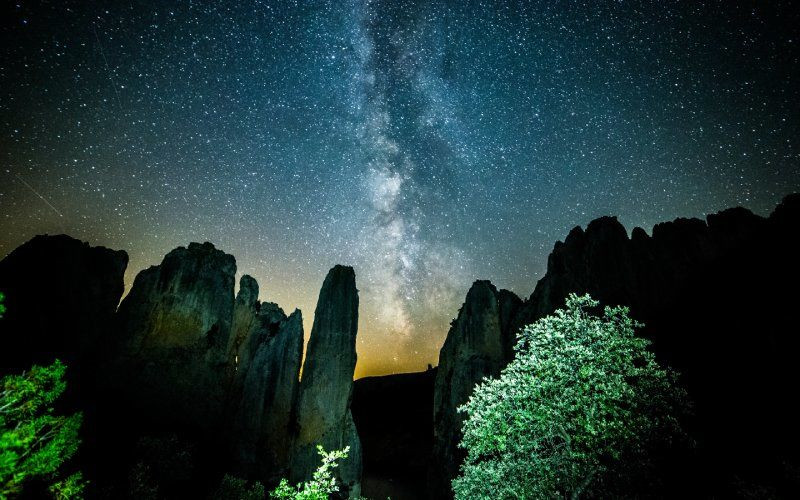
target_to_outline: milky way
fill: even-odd
[[[545,270],[548,251],[574,227],[601,215],[614,214],[630,228],[742,204],[763,215],[788,192],[800,190],[800,70],[800,19],[789,2],[515,2],[351,1],[299,2],[119,2],[104,7],[95,2],[5,2],[0,9],[0,256],[38,233],[67,233],[92,243],[127,250],[132,257],[126,281],[176,246],[206,240],[237,257],[238,271],[258,278],[262,300],[276,301],[285,309],[302,308],[308,332],[319,287],[329,267],[338,263],[354,265],[361,294],[358,375],[417,370],[435,362],[449,324],[473,279],[484,279],[527,296]]]
[[[433,159],[457,169],[461,162],[451,153],[461,146],[445,135],[447,124],[441,122],[453,119],[437,90],[448,91],[446,83],[438,76],[443,48],[441,41],[431,43],[428,38],[442,31],[441,22],[433,15],[427,21],[424,11],[413,17],[410,26],[395,20],[396,13],[378,3],[354,2],[350,45],[354,48],[353,81],[355,88],[352,109],[357,122],[356,132],[365,155],[363,181],[369,208],[360,239],[366,274],[365,292],[378,306],[374,313],[375,326],[385,331],[405,347],[413,348],[419,341],[414,334],[426,328],[419,320],[431,317],[444,304],[454,304],[469,278],[461,272],[467,263],[465,252],[448,243],[448,233],[422,231],[427,197],[448,194],[433,183],[448,174],[447,170],[414,155],[420,145],[438,141],[446,158]],[[434,182],[423,186],[425,180]]]

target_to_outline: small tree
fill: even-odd
[[[515,358],[495,380],[486,379],[475,390],[469,401],[458,409],[468,414],[461,445],[469,453],[453,486],[457,498],[578,498],[582,496],[629,496],[648,479],[654,449],[684,436],[677,419],[686,409],[686,394],[677,384],[677,373],[660,366],[648,348],[649,341],[634,335],[634,328],[641,326],[630,318],[628,307],[606,308],[602,317],[588,312],[599,304],[587,295],[581,297],[571,294],[565,308],[524,328],[515,347]]]
[[[54,498],[73,498],[81,496],[84,484],[80,472],[64,478],[61,466],[76,453],[79,443],[78,433],[82,417],[79,412],[70,416],[54,415],[53,404],[66,388],[63,378],[66,367],[57,359],[52,365],[44,367],[36,366],[24,374],[5,376],[0,382],[0,499],[21,493],[25,484],[32,480],[45,482]]]
[[[349,446],[341,450],[333,451],[329,453],[325,452],[322,446],[318,445],[317,449],[322,458],[322,463],[318,469],[314,472],[312,480],[292,487],[286,479],[282,479],[278,487],[269,494],[273,499],[284,500],[327,500],[331,494],[337,492],[339,488],[332,473],[334,468],[338,467],[338,460],[347,458],[349,450]]]

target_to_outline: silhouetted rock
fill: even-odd
[[[364,469],[362,484],[362,494],[369,498],[391,498],[396,500],[426,498],[426,477],[432,445],[433,427],[431,416],[433,412],[433,392],[436,369],[431,369],[422,372],[360,378],[354,382],[352,412],[362,447]]]
[[[207,481],[227,470],[273,485],[278,477],[290,474],[305,481],[319,465],[318,443],[330,451],[350,446],[350,456],[337,470],[346,494],[357,495],[360,490],[361,462],[360,442],[350,410],[358,313],[358,295],[352,268],[337,266],[331,270],[322,287],[308,351],[301,393],[299,379],[304,337],[301,311],[287,317],[276,304],[258,302],[259,288],[255,278],[242,276],[238,294],[234,300],[235,259],[209,244],[192,243],[169,252],[160,264],[141,271],[118,309],[127,254],[93,247],[65,236],[38,237],[13,252],[0,263],[0,289],[8,295],[0,357],[3,371],[21,371],[34,362],[50,362],[57,355],[71,364],[69,374],[91,373],[92,377],[73,386],[84,388],[99,379],[100,389],[84,399],[88,424],[82,437],[88,446],[81,456],[91,460],[93,484],[113,496],[125,495],[124,480],[139,464],[138,443],[180,440],[192,453],[175,452],[163,461],[185,461],[184,474],[161,474],[158,487],[165,494],[200,494],[208,488]],[[102,360],[99,378],[95,369]]]
[[[230,347],[228,356],[231,366],[235,372],[235,388],[232,392],[236,397],[240,396],[241,386],[247,374],[257,348],[277,334],[280,323],[287,318],[283,310],[275,303],[257,301],[253,304],[247,305],[239,305],[238,300],[234,315],[233,330],[237,337]],[[301,350],[301,363],[302,361],[302,348]],[[299,368],[296,376],[299,376]]]
[[[509,290],[501,289],[497,293],[498,298],[500,329],[502,337],[501,340],[503,348],[503,357],[506,362],[513,358],[513,348],[516,343],[516,333],[513,329],[513,322],[519,309],[522,304],[522,300],[515,294]]]
[[[194,463],[190,465],[197,474],[228,472],[274,485],[278,476],[287,474],[291,447],[291,417],[298,386],[303,344],[302,316],[298,309],[288,318],[276,304],[258,302],[259,284],[249,275],[242,276],[238,293],[234,301],[233,286],[236,269],[234,258],[208,244],[191,243],[187,248],[180,247],[166,255],[161,265],[144,270],[138,275],[130,292],[121,305],[115,319],[119,338],[108,359],[109,394],[115,397],[103,407],[110,407],[103,420],[121,422],[130,434],[129,441],[136,442],[149,436],[175,435],[195,445]],[[115,430],[106,426],[103,436],[110,436]],[[170,484],[176,491],[188,485]]]
[[[357,497],[360,491],[361,467],[361,453],[360,444],[350,410],[354,371],[356,360],[355,344],[358,321],[358,295],[353,268],[336,265],[328,274],[321,288],[302,374],[296,409],[296,433],[293,451],[291,470],[292,482],[309,480],[321,461],[315,446],[321,445],[328,451],[350,447],[349,458],[343,460],[336,471],[343,484],[343,494]]]
[[[121,303],[115,319],[118,342],[110,360],[112,381],[130,399],[129,404],[143,419],[163,425],[175,424],[189,428],[212,429],[217,426],[226,400],[229,373],[227,351],[233,317],[235,260],[209,243],[191,243],[188,248],[180,247],[167,254],[161,264],[142,271],[138,274],[129,293]]]
[[[257,317],[258,328],[251,337],[254,339],[251,358],[243,372],[243,386],[234,423],[236,450],[238,464],[246,476],[255,477],[269,484],[286,475],[289,464],[291,447],[290,428],[293,406],[298,388],[303,346],[303,328],[301,311],[296,309],[289,317],[279,318],[270,307],[265,307]]]
[[[797,222],[800,217],[800,193],[795,193],[786,196],[773,212],[769,218],[772,223],[778,226],[780,231],[797,231]]]
[[[794,496],[800,488],[797,476],[790,473],[800,465],[800,439],[792,397],[800,379],[793,368],[800,343],[794,313],[798,296],[795,289],[800,278],[800,250],[796,236],[800,223],[800,195],[786,197],[767,220],[743,208],[732,208],[701,219],[679,219],[654,226],[651,237],[636,227],[630,237],[614,217],[604,217],[590,222],[585,231],[576,226],[563,242],[557,242],[548,259],[547,272],[513,320],[510,334],[563,306],[568,293],[589,293],[604,305],[629,305],[634,318],[646,324],[640,333],[652,339],[655,352],[665,362],[679,370],[694,402],[695,417],[689,424],[698,443],[695,459],[673,462],[672,476],[670,495],[736,496],[746,489],[768,491]],[[439,376],[444,381],[450,368],[444,361],[453,359],[451,339],[461,339],[457,321],[442,350]],[[486,359],[496,359],[496,345],[480,345],[476,349]],[[437,409],[452,390],[437,384]],[[455,463],[446,468],[440,482],[446,484],[456,475]],[[473,373],[467,358],[456,363],[468,365],[461,370]],[[448,442],[438,433],[436,447]]]
[[[499,291],[488,281],[475,281],[469,291],[464,303],[452,325],[440,353],[434,393],[434,444],[429,476],[432,495],[437,498],[451,496],[449,478],[455,477],[464,455],[457,445],[461,437],[461,427],[465,416],[457,412],[457,407],[467,401],[475,385],[485,377],[497,376],[507,361],[511,338],[507,329],[521,301],[511,292],[505,290]]]
[[[81,373],[85,375],[80,383],[70,384],[70,388],[84,388],[92,384],[93,370],[98,345],[107,341],[114,334],[109,325],[124,290],[123,276],[128,262],[127,253],[93,246],[65,235],[49,236],[45,235],[35,237],[13,251],[0,262],[0,289],[6,296],[7,311],[0,323],[0,374],[16,373],[29,369],[33,363],[48,364],[58,357],[68,365],[68,380],[73,381]]]
[[[258,283],[254,278],[248,275],[243,275],[240,279],[239,291],[236,297],[233,313],[232,326],[228,349],[228,363],[230,368],[235,371],[238,378],[243,378],[242,374],[246,373],[246,369],[252,355],[250,342],[253,335],[260,325],[257,317],[260,309]],[[283,314],[279,320],[285,318]]]
[[[603,293],[613,297],[620,303],[629,303],[631,293],[623,284],[637,281],[636,270],[631,259],[628,236],[624,228],[615,217],[602,217],[591,222],[585,232],[579,226],[571,230],[564,242],[557,242],[548,258],[547,274],[539,282],[532,296],[522,307],[513,320],[511,330],[514,335],[533,318],[538,318],[548,314],[563,304],[566,296],[572,290],[586,288],[591,294],[595,291],[593,287],[602,283],[604,287]]]

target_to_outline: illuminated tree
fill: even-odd
[[[75,498],[81,496],[84,485],[80,472],[65,477],[61,466],[75,454],[80,442],[78,436],[82,415],[78,413],[68,416],[54,415],[53,404],[67,387],[63,379],[66,368],[58,359],[51,365],[44,367],[36,366],[21,375],[9,375],[0,380],[0,499],[20,494],[28,483],[34,480],[45,483],[54,498]]]
[[[565,308],[524,328],[515,347],[515,358],[496,379],[487,379],[477,387],[469,401],[458,410],[468,413],[461,445],[468,453],[459,477],[452,482],[457,498],[578,498],[584,496],[636,496],[636,488],[653,488],[653,451],[685,439],[678,420],[686,409],[686,393],[678,386],[676,373],[660,366],[648,348],[649,341],[634,335],[634,328],[641,326],[631,319],[625,307],[606,308],[602,317],[589,313],[599,304],[588,296],[572,295],[568,299]]]

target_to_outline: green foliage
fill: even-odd
[[[333,475],[333,471],[338,465],[339,460],[347,458],[350,447],[328,453],[320,446],[316,447],[322,458],[322,462],[313,475],[312,480],[293,486],[285,478],[281,480],[279,485],[270,494],[271,498],[279,500],[327,500],[331,494],[338,492],[339,488]],[[229,475],[225,475],[213,498],[225,500],[259,500],[265,498],[264,487],[258,482],[249,485],[245,480]]]
[[[314,472],[312,480],[292,487],[286,479],[282,479],[278,487],[270,493],[271,498],[281,500],[327,500],[330,494],[337,492],[339,488],[333,475],[333,469],[338,466],[338,460],[348,458],[349,447],[328,453],[318,444],[317,449],[322,458],[322,463],[318,469]]]
[[[213,497],[216,500],[263,500],[265,497],[265,491],[264,487],[261,483],[256,481],[250,485],[243,479],[225,474],[221,483]]]
[[[594,496],[609,497],[636,495],[635,488],[651,488],[652,450],[685,439],[678,420],[687,407],[686,394],[677,384],[677,373],[660,366],[648,348],[650,341],[635,336],[634,329],[641,326],[630,318],[628,307],[605,308],[602,317],[589,313],[599,303],[588,297],[571,294],[565,308],[524,328],[518,339],[515,358],[496,379],[485,379],[475,390],[469,401],[458,409],[467,414],[461,446],[467,450],[467,457],[453,486],[457,498],[541,498]]]
[[[0,292],[0,317],[1,319],[6,311],[6,307],[3,303],[5,299],[5,296],[3,292]]]
[[[82,417],[79,412],[70,416],[53,415],[53,404],[66,388],[63,378],[66,367],[57,359],[52,365],[45,367],[35,366],[29,371],[20,375],[5,376],[0,383],[0,455],[0,499],[21,493],[26,482],[33,480],[43,481],[47,483],[52,494],[57,498],[80,498],[85,483],[79,473],[63,479],[61,465],[76,453],[79,443],[78,433]]]
[[[86,484],[82,477],[82,473],[77,472],[62,480],[58,480],[50,485],[49,490],[55,499],[60,500],[65,500],[81,498],[83,497],[83,491]]]

